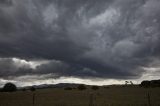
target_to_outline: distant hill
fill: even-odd
[[[20,87],[19,90],[25,89],[28,90],[32,87],[36,88],[37,89],[51,88],[61,88],[72,87],[76,87],[81,84],[69,83],[60,83],[58,84],[46,84],[36,85],[30,86]]]
[[[69,83],[60,83],[58,84],[44,84],[38,85],[28,86],[17,88],[20,90],[24,90],[22,89],[29,90],[30,90],[31,87],[35,87],[33,88],[38,89],[53,88],[63,88],[70,87],[75,88],[79,86],[81,84]],[[151,81],[146,80],[142,81],[140,85],[142,87],[160,87],[160,79],[158,80],[149,80]],[[121,87],[125,85],[123,85],[105,85],[102,87]],[[90,85],[85,85],[88,86],[92,86]],[[137,86],[139,85],[135,85],[133,86]]]

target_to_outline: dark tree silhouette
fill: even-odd
[[[3,92],[13,92],[17,90],[16,84],[15,86],[13,83],[6,83],[2,89]]]
[[[84,90],[87,89],[85,85],[82,84],[78,86],[79,91],[80,90]]]
[[[150,81],[142,81],[140,85],[142,87],[150,87],[151,83]]]
[[[36,90],[35,87],[31,87],[30,90],[31,91],[35,91]]]
[[[160,87],[160,80],[153,80],[149,81],[142,81],[140,85],[142,87]]]
[[[26,91],[25,87],[24,89],[23,87],[22,91]]]
[[[152,80],[151,83],[151,87],[160,87],[160,80]]]
[[[63,89],[65,90],[70,90],[74,89],[70,87],[66,87],[66,88]]]
[[[93,91],[94,90],[98,90],[100,88],[97,86],[92,86]]]

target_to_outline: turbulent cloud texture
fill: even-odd
[[[44,75],[45,74],[51,74],[58,77],[63,76],[85,77],[90,78],[88,77],[111,78],[116,79],[137,78],[143,75],[147,70],[143,67],[148,67],[156,61],[159,61],[160,53],[160,1],[158,0],[0,0],[0,73],[0,77],[18,76],[38,74]],[[33,61],[41,61],[39,60],[48,61],[37,65]],[[19,67],[17,61],[23,61]],[[15,62],[14,59],[18,59]]]

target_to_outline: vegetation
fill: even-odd
[[[160,80],[152,80],[150,81],[142,81],[140,85],[142,87],[147,87],[145,88],[152,87],[160,87]]]
[[[31,91],[35,91],[36,90],[35,87],[31,87],[30,90]]]
[[[103,86],[103,88],[107,89],[111,88],[108,86]]]
[[[79,90],[83,90],[87,89],[85,85],[83,84],[79,85],[78,88]]]
[[[2,89],[3,92],[13,92],[17,90],[16,84],[15,86],[13,83],[6,83]]]
[[[72,88],[71,87],[68,87],[64,88],[64,90],[72,90]]]
[[[92,86],[91,88],[94,90],[98,90],[100,88],[97,86]]]
[[[22,91],[26,91],[25,87],[24,89],[23,87]]]
[[[9,93],[3,92],[5,93],[0,93],[0,106],[160,106],[160,88],[158,87],[149,87],[153,84],[154,86],[158,86],[158,82],[152,81],[147,82],[143,81],[141,84],[142,87],[136,85],[128,86],[123,87],[122,85],[102,86],[94,86],[78,85],[76,90],[71,87],[61,88],[57,88],[37,89],[36,92],[34,87],[31,87],[30,90],[33,91],[32,93],[24,90],[18,91],[14,93]],[[13,88],[13,85],[15,86],[14,84],[10,83],[10,84],[7,83],[3,88],[3,90],[7,88]],[[147,86],[148,88],[143,87],[143,86]],[[87,88],[91,87],[91,89],[87,89]],[[70,90],[69,92],[65,90]],[[79,91],[79,90],[83,90],[84,91]],[[97,90],[98,91],[93,91],[93,90]]]

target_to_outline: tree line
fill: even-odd
[[[152,81],[144,80],[146,81],[142,81],[140,85],[142,87],[160,87],[160,80],[150,80]]]
[[[140,87],[146,87],[144,88],[153,87],[160,87],[160,80],[150,80],[152,81],[144,80],[146,81],[142,81],[140,85]],[[6,83],[2,89],[0,89],[1,92],[12,92],[17,91],[17,88],[15,84],[8,82],[10,83]],[[76,88],[79,90],[84,90],[88,88],[84,85],[82,84],[81,84]],[[99,88],[98,86],[92,86],[91,89],[96,90],[100,89]],[[30,91],[34,91],[37,89],[32,86],[30,89]],[[71,90],[74,88],[70,87],[66,87],[68,88],[65,88],[65,90]],[[25,91],[25,88],[22,90]]]

